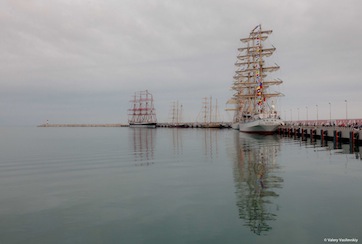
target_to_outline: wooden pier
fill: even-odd
[[[327,141],[333,141],[334,148],[340,148],[342,144],[349,144],[354,151],[358,151],[359,146],[362,145],[362,130],[357,129],[350,127],[328,126],[304,126],[290,125],[280,126],[277,132],[278,134],[289,137],[300,138],[305,141],[309,140],[314,143],[317,139],[321,140],[322,145],[327,145]]]

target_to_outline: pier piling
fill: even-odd
[[[289,137],[299,138],[303,141],[307,141],[309,137],[310,143],[315,143],[317,139],[321,140],[321,146],[327,146],[329,141],[333,141],[333,145],[335,149],[340,149],[343,143],[347,143],[352,147],[351,152],[358,152],[361,144],[361,136],[362,130],[355,128],[351,127],[329,126],[324,126],[318,125],[314,126],[298,125],[284,125],[279,128],[277,132],[278,134]]]

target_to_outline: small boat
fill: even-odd
[[[268,75],[272,72],[279,70],[280,66],[276,65],[268,66],[265,58],[272,56],[276,48],[264,46],[264,42],[272,32],[272,30],[263,30],[260,24],[250,32],[249,37],[240,39],[244,46],[238,49],[239,53],[235,65],[237,68],[234,76],[234,80],[232,88],[235,92],[232,99],[227,102],[234,105],[234,117],[232,127],[246,133],[267,134],[273,134],[279,126],[284,124],[276,110],[273,99],[283,96],[281,92],[270,91],[271,87],[284,83],[279,79],[270,79]]]
[[[136,92],[135,93],[132,100],[130,101],[131,103],[131,107],[129,110],[129,118],[128,122],[130,127],[137,127],[156,128],[157,124],[157,120],[154,106],[154,102],[152,94],[148,92],[148,90]]]

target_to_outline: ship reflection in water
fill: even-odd
[[[133,147],[130,152],[133,152],[134,160],[136,162],[136,166],[148,166],[154,164],[155,156],[154,157],[155,148],[155,144],[156,130],[154,129],[137,127],[135,128],[130,128],[129,133],[129,138],[130,146]]]
[[[272,229],[271,222],[276,220],[279,207],[275,202],[276,198],[279,196],[277,192],[283,186],[283,179],[277,175],[280,168],[276,161],[276,157],[280,149],[278,138],[273,136],[252,136],[241,133],[235,135],[235,144],[237,147],[236,158],[234,168],[234,175],[237,198],[237,204],[239,211],[239,217],[245,221],[245,226],[248,226],[252,232],[258,235],[264,235]]]

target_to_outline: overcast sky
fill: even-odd
[[[333,118],[346,118],[346,104],[349,118],[362,118],[362,14],[362,0],[333,1],[329,0],[156,0],[1,0],[0,5],[0,125],[35,125],[43,123],[48,119],[50,123],[126,123],[130,99],[135,91],[148,89],[154,96],[158,121],[169,121],[171,103],[177,99],[183,106],[185,120],[194,121],[202,108],[202,98],[211,96],[218,101],[219,111],[223,110],[232,93],[230,89],[233,79],[237,50],[241,45],[240,38],[247,37],[251,29],[261,23],[263,28],[274,30],[267,43],[278,48],[271,61],[282,67],[276,75],[285,82],[278,90],[286,95],[277,102],[283,119],[297,119],[299,110],[299,119],[305,119],[308,110],[309,119],[316,119],[318,104],[319,119],[329,119],[329,102]],[[230,120],[232,116],[222,112],[223,120]]]

